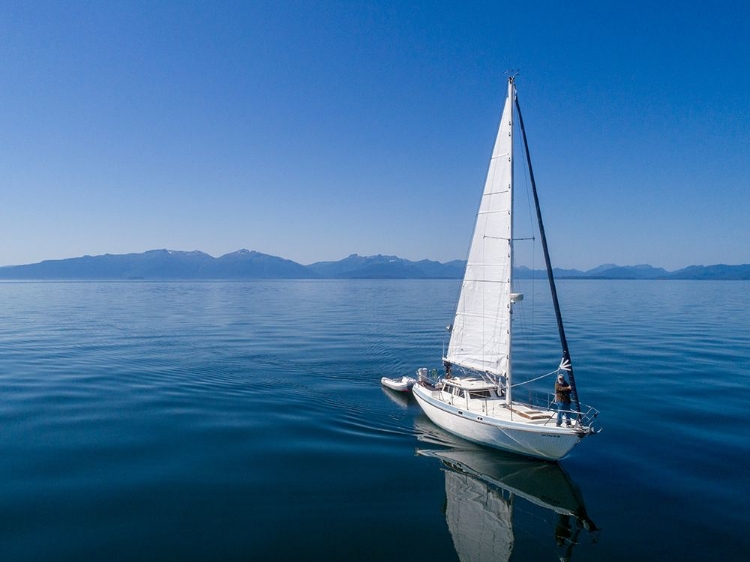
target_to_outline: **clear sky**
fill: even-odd
[[[555,267],[587,269],[608,262],[624,265],[647,263],[671,270],[695,264],[750,263],[750,1],[615,2],[312,1],[44,2],[12,0],[0,3],[0,266],[91,254],[143,252],[150,249],[199,250],[218,256],[244,247],[304,263],[377,253],[443,261],[465,258],[505,92],[506,70],[521,69],[517,83]]]

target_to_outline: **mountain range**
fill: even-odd
[[[412,261],[392,256],[361,256],[353,254],[339,261],[317,262],[306,266],[287,259],[244,249],[215,258],[200,251],[185,252],[162,249],[135,254],[87,256],[58,260],[48,260],[33,264],[0,267],[0,279],[49,280],[177,280],[222,279],[229,280],[252,279],[460,279],[463,275],[466,261],[457,260],[444,263],[428,260]],[[555,276],[560,279],[686,279],[709,280],[750,280],[750,264],[732,265],[692,266],[672,272],[647,265],[625,266],[606,264],[587,271],[571,269],[554,269]],[[547,275],[544,271],[518,267],[515,272],[518,278],[542,278]]]

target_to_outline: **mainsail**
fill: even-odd
[[[509,370],[511,316],[512,234],[513,116],[512,112],[514,85],[511,79],[493,152],[478,214],[446,358],[449,362],[466,368],[498,375],[507,375]]]

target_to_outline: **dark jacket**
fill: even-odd
[[[557,402],[570,403],[571,401],[571,388],[567,382],[560,383],[559,381],[556,381],[555,386],[555,399]]]

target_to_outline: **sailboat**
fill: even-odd
[[[580,404],[556,290],[514,77],[509,77],[507,95],[478,213],[454,321],[450,327],[449,348],[443,358],[445,375],[437,378],[428,376],[426,367],[417,370],[418,380],[412,390],[418,404],[435,424],[460,437],[476,443],[536,458],[555,461],[564,457],[585,437],[599,431],[596,409]],[[557,368],[535,379],[565,375],[571,388],[572,404],[569,414],[576,422],[565,426],[557,425],[558,412],[553,393],[517,389],[522,383],[514,382],[511,358],[514,308],[523,301],[523,294],[514,290],[514,150],[514,114],[517,114],[523,141],[536,211],[536,221],[541,241],[562,351],[562,358]]]

